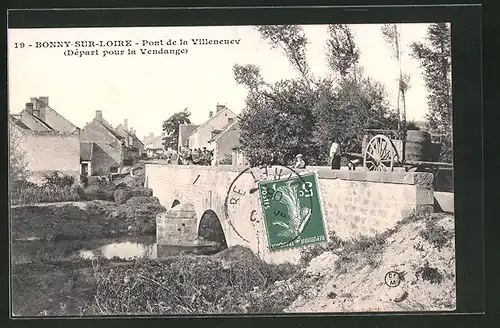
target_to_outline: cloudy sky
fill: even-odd
[[[31,96],[48,96],[50,106],[81,128],[94,117],[96,110],[102,110],[104,118],[114,125],[119,125],[125,118],[141,138],[151,132],[161,133],[161,123],[171,115],[187,107],[191,111],[193,123],[201,123],[208,118],[208,112],[215,109],[216,103],[225,104],[238,114],[244,106],[246,88],[236,85],[232,72],[233,64],[255,64],[260,67],[264,78],[269,82],[298,76],[279,49],[272,49],[251,26],[235,26],[231,27],[162,27],[94,29],[17,29],[8,31],[8,69],[9,109],[11,113],[20,112]],[[170,48],[187,48],[187,54],[177,55],[144,55],[102,56],[104,48],[99,48],[99,55],[81,57],[64,55],[65,48],[36,48],[35,42],[53,41],[118,40],[131,40],[140,44],[132,47],[139,53],[141,40],[189,40],[197,38],[218,39],[242,39],[238,45],[204,45],[170,46]],[[390,56],[390,49],[383,39],[380,30],[380,25],[350,25],[361,53],[360,63],[365,68],[365,74],[385,84],[390,102],[396,104],[398,64]],[[402,24],[403,70],[411,75],[411,87],[407,95],[407,119],[422,119],[427,111],[426,92],[418,62],[409,56],[409,44],[414,41],[423,41],[428,24]],[[328,33],[325,25],[309,25],[304,27],[309,41],[307,52],[309,64],[315,75],[325,77],[328,71],[325,61],[325,42]],[[19,47],[21,41],[26,45],[23,49]]]

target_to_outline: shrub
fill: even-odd
[[[75,178],[72,176],[63,174],[60,172],[56,171],[49,174],[44,174],[43,177],[43,186],[50,188],[59,188],[70,187],[75,184]]]
[[[133,205],[152,204],[159,204],[159,199],[156,197],[149,197],[139,196],[137,197],[133,197],[129,198],[126,202],[127,205]]]
[[[428,281],[432,284],[438,284],[442,282],[444,278],[444,276],[439,272],[437,268],[431,267],[427,261],[426,261],[423,266],[417,269],[416,271],[416,275],[421,277],[423,280]]]
[[[129,199],[133,197],[151,197],[153,194],[152,190],[148,188],[135,188],[133,189],[119,189],[114,192],[114,198],[115,202],[119,204],[123,204]]]
[[[226,154],[220,161],[219,159],[219,164],[222,165],[231,165],[232,163],[232,155]]]
[[[426,229],[420,232],[421,237],[438,249],[440,249],[446,245],[453,237],[453,232],[445,229],[445,228],[435,223],[434,219],[429,219],[426,223]]]
[[[121,266],[106,270],[95,268],[95,276],[97,284],[96,301],[93,307],[95,312],[99,314],[171,314],[177,313],[192,314],[203,314],[275,312],[281,311],[294,300],[295,292],[288,289],[276,290],[275,282],[289,278],[296,271],[289,266],[277,266],[264,263],[251,252],[236,246],[225,251],[220,256],[204,257],[183,257],[171,258],[161,261],[140,260],[135,262],[133,266]]]
[[[340,238],[339,239],[333,231],[328,234],[330,235],[328,243],[321,244],[315,245],[301,249],[301,257],[300,261],[301,265],[305,266],[309,264],[311,260],[320,255],[326,251],[332,251],[341,247],[345,244]]]
[[[73,186],[58,187],[50,186],[52,187],[42,186],[29,186],[18,190],[12,193],[11,198],[11,202],[13,205],[24,204],[45,203],[50,202],[78,201],[83,199],[84,191],[82,187],[77,185],[71,185]]]

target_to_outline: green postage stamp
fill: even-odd
[[[267,233],[269,249],[274,251],[304,246],[326,242],[328,237],[326,232],[323,212],[319,192],[318,181],[315,173],[309,173],[308,174],[291,176],[283,179],[275,180],[260,181],[258,185],[260,201],[262,208],[263,218]]]

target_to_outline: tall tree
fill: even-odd
[[[306,48],[308,41],[302,26],[296,25],[262,25],[257,27],[257,30],[265,40],[267,40],[273,48],[279,48],[283,51],[293,68],[299,72],[310,88],[312,80],[310,69],[306,57]]]
[[[304,80],[283,80],[269,86],[271,90],[249,94],[246,100],[247,105],[239,117],[241,133],[240,137],[241,147],[253,165],[269,161],[272,154],[278,163],[289,164],[298,152],[310,157],[312,156],[312,132],[314,124],[314,119],[311,110],[314,104],[314,98]]]
[[[342,151],[360,153],[362,140],[364,133],[363,129],[372,127],[375,121],[378,128],[395,128],[397,120],[391,111],[386,99],[386,94],[383,85],[369,78],[363,77],[356,78],[352,75],[341,80],[339,84],[334,87],[326,84],[318,96],[318,100],[313,109],[316,123],[313,135],[314,142],[319,152],[319,160],[324,163],[328,158],[328,151],[332,141],[336,141],[342,144]]]
[[[327,51],[326,56],[327,63],[333,73],[338,74],[341,79],[352,73],[356,82],[357,67],[360,56],[360,51],[355,42],[354,37],[349,27],[343,24],[328,25],[328,33],[329,37],[326,42],[327,44]]]
[[[391,47],[392,53],[392,57],[396,59],[399,67],[398,78],[397,107],[397,111],[399,119],[406,126],[406,93],[410,86],[410,75],[403,72],[402,54],[403,54],[402,48],[401,37],[401,27],[396,24],[384,24],[381,28],[382,34],[385,40]],[[401,114],[401,104],[403,109]],[[398,128],[400,128],[400,123],[398,123]]]
[[[412,56],[419,60],[421,66],[424,70],[424,79],[428,94],[427,99],[429,113],[426,115],[428,127],[431,132],[444,135],[441,160],[452,162],[452,106],[451,83],[451,33],[449,24],[445,23],[434,23],[429,26],[427,31],[426,42],[415,42],[411,44]]]
[[[169,118],[163,122],[162,128],[165,133],[165,137],[163,139],[163,144],[166,149],[170,148],[177,149],[179,133],[179,124],[191,124],[191,123],[189,118],[191,114],[186,107],[183,111],[175,113]]]

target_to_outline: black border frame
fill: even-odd
[[[281,7],[265,8],[248,7],[164,10],[157,8],[132,9],[54,10],[11,10],[8,14],[9,28],[101,27],[166,26],[194,26],[280,24],[376,23],[391,22],[411,23],[416,22],[449,21],[452,26],[452,36],[454,125],[455,199],[457,274],[457,312],[438,315],[431,312],[410,312],[403,315],[413,317],[414,324],[431,315],[434,326],[442,323],[445,317],[462,312],[481,314],[485,312],[483,225],[483,160],[481,44],[481,6],[431,6],[399,7],[358,7],[344,8],[340,7],[294,8]],[[314,318],[315,324],[325,323],[326,317],[352,317],[352,321],[363,321],[360,316],[366,316],[378,322],[386,317],[400,316],[396,312],[381,315],[374,313],[319,314],[275,315],[273,319],[278,319],[284,324],[300,325],[306,317]],[[266,319],[259,314],[245,319],[256,324]],[[239,316],[228,315],[223,317],[226,322],[235,324]],[[220,320],[221,317],[203,317],[203,324],[208,324],[207,320]],[[135,322],[138,317],[130,316],[135,320],[117,321],[120,325]],[[10,290],[8,292],[9,302],[6,312],[10,312]],[[202,318],[190,318],[194,323]],[[466,320],[475,320],[473,315]],[[2,118],[7,122],[6,113]]]

